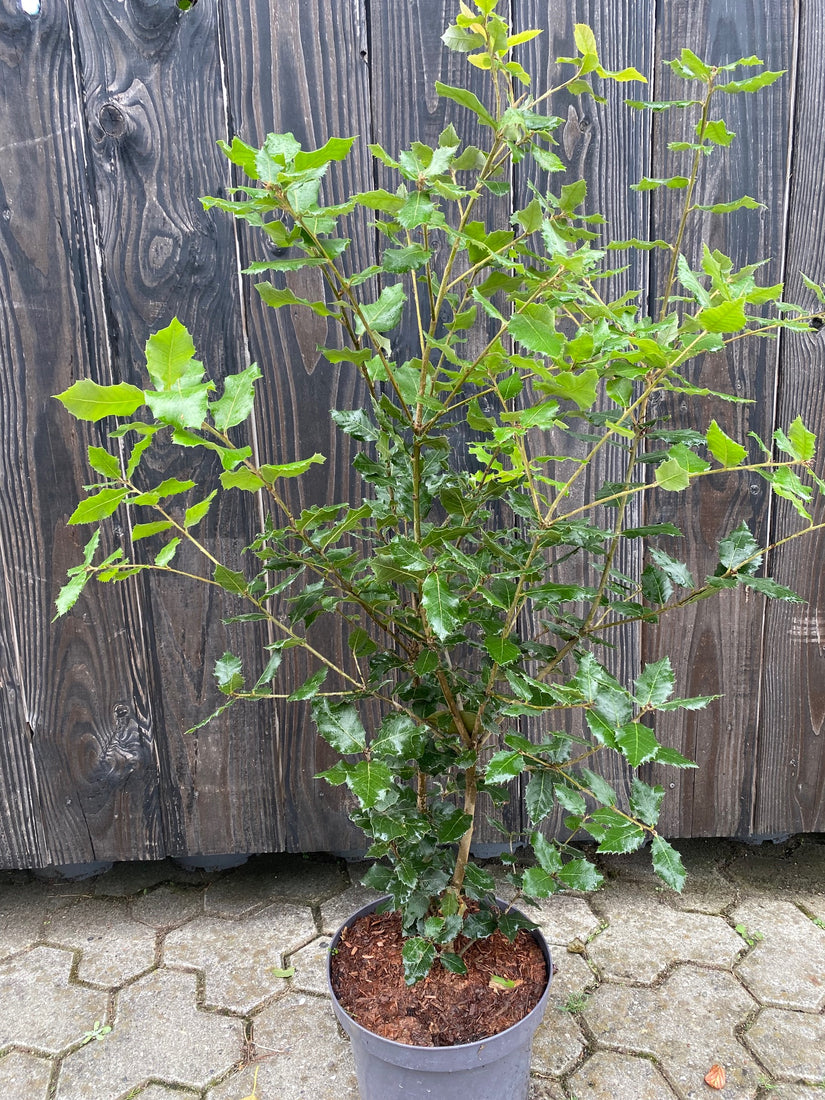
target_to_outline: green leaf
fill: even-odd
[[[385,250],[383,257],[383,265],[386,271],[396,274],[400,274],[415,270],[425,265],[432,256],[431,250],[415,243],[405,247]]]
[[[748,566],[747,572],[752,573],[756,570],[761,562],[761,555],[759,546],[744,521],[736,529],[719,541],[719,562],[727,571],[736,571],[747,562]]]
[[[696,319],[707,332],[722,333],[738,332],[747,326],[747,317],[744,310],[744,299],[736,299],[732,301],[726,301],[717,306],[704,308],[697,313]]]
[[[173,559],[180,544],[180,538],[172,538],[170,542],[159,551],[154,560],[154,564],[160,567],[167,567]]]
[[[177,382],[167,391],[146,391],[145,401],[155,418],[167,424],[182,428],[199,428],[206,419],[211,384],[194,378]]]
[[[301,172],[325,166],[332,161],[340,161],[345,159],[356,140],[355,136],[346,138],[331,137],[320,149],[312,151],[299,151],[295,153],[294,165],[297,172]]]
[[[453,807],[448,814],[437,822],[437,839],[439,844],[450,844],[458,842],[473,823],[473,819],[458,807]]]
[[[651,848],[652,854],[653,869],[662,880],[676,891],[681,893],[686,880],[686,874],[680,854],[663,838],[657,835],[653,839]]]
[[[642,781],[637,777],[633,777],[631,786],[630,805],[631,812],[647,825],[653,826],[657,823],[665,792],[662,786],[650,786]]]
[[[324,666],[309,677],[287,697],[287,701],[302,701],[314,698],[327,677],[328,669]]]
[[[220,691],[226,695],[230,695],[243,689],[244,683],[244,678],[242,674],[242,661],[230,652],[226,652],[215,664],[214,673]]]
[[[348,785],[364,810],[373,808],[393,785],[392,773],[387,765],[380,761],[370,760],[362,760],[349,770],[346,781]]]
[[[446,969],[452,973],[463,975],[467,973],[467,967],[462,958],[455,953],[442,951],[439,955],[439,961]]]
[[[690,477],[688,471],[674,458],[670,458],[655,468],[655,478],[658,485],[663,489],[670,492],[679,492],[687,488],[690,482]]]
[[[515,661],[521,656],[521,652],[519,648],[511,639],[498,636],[488,636],[485,640],[485,647],[488,653],[495,663],[499,665],[505,665],[510,664]]]
[[[173,525],[171,521],[163,520],[159,521],[135,524],[131,530],[131,537],[133,543],[139,540],[170,529]]]
[[[466,89],[454,87],[435,81],[435,89],[437,94],[453,101],[473,112],[483,124],[495,128],[496,124],[494,119],[475,94]]]
[[[263,479],[251,470],[245,467],[233,471],[224,471],[220,476],[220,480],[224,489],[236,488],[245,491],[256,492],[265,487],[266,484]]]
[[[695,587],[693,578],[687,566],[672,557],[657,547],[650,547],[649,552],[655,563],[675,585],[687,588]]]
[[[601,803],[608,805],[615,805],[617,798],[616,792],[601,776],[587,768],[582,768],[581,771],[584,781],[595,798]]]
[[[129,494],[130,490],[126,488],[112,489],[102,490],[92,496],[86,498],[79,503],[67,522],[72,525],[96,522],[113,514],[121,503]]]
[[[782,71],[766,71],[751,78],[738,81],[732,81],[725,84],[717,84],[714,90],[732,94],[743,92],[752,93],[772,84],[786,72]]]
[[[548,771],[543,770],[532,773],[524,794],[525,804],[532,824],[537,825],[552,812],[555,806],[554,784],[552,774]]]
[[[525,767],[525,759],[521,752],[509,750],[502,750],[495,753],[488,763],[485,774],[485,782],[496,784],[508,782],[523,771]]]
[[[121,470],[119,460],[101,447],[88,446],[88,460],[91,467],[97,472],[108,478],[117,479],[121,478]]]
[[[708,448],[716,459],[725,467],[734,467],[740,465],[747,455],[747,451],[743,446],[732,439],[722,430],[714,418],[711,422],[706,434]]]
[[[725,147],[729,146],[736,134],[728,130],[724,120],[709,120],[705,125],[704,130],[701,129],[701,123],[697,123],[696,131],[700,138],[709,140],[717,145]]]
[[[402,958],[404,970],[404,980],[407,985],[414,985],[428,974],[436,958],[436,949],[434,945],[421,937],[411,937],[404,942],[402,949]]]
[[[791,589],[776,582],[769,578],[743,575],[739,574],[739,579],[742,584],[757,591],[770,598],[774,598],[796,603],[805,603],[806,601]]]
[[[287,968],[270,967],[269,970],[274,977],[282,979],[287,979],[293,977],[295,973],[295,966],[291,966]]]
[[[666,701],[673,693],[675,682],[675,677],[669,657],[664,657],[658,661],[647,664],[636,681],[635,686],[635,695],[637,704],[641,707],[653,706],[657,707]]]
[[[646,831],[634,822],[630,821],[613,809],[607,808],[595,811],[590,820],[598,827],[591,830],[598,841],[597,851],[601,853],[622,854],[637,850],[646,840]]]
[[[191,336],[185,327],[177,318],[173,318],[169,325],[153,334],[147,340],[145,349],[147,370],[156,388],[161,391],[167,391],[187,374],[195,353],[195,347]]]
[[[540,867],[530,867],[524,873],[522,879],[522,890],[527,897],[538,899],[548,897],[559,891],[559,885],[553,875],[549,874]]]
[[[213,490],[204,500],[187,508],[184,517],[183,526],[187,528],[197,525],[206,515],[216,495],[217,490]]]
[[[655,759],[659,745],[652,731],[647,727],[638,722],[631,722],[616,731],[616,740],[621,751],[632,767],[636,767]]]
[[[422,603],[430,626],[438,639],[443,642],[461,623],[457,613],[461,602],[450,590],[448,585],[437,572],[432,572],[424,580],[422,586]]]
[[[100,540],[101,533],[98,528],[84,547],[84,555],[82,563],[69,569],[67,582],[61,588],[56,600],[56,610],[55,619],[65,614],[73,607],[83,590],[91,574],[89,570]]]
[[[366,748],[366,733],[355,706],[349,703],[332,703],[326,698],[315,699],[312,708],[313,719],[320,735],[338,752],[343,755],[362,753]]]
[[[765,204],[759,202],[751,197],[746,195],[738,199],[727,202],[710,204],[696,204],[694,208],[716,214],[726,214],[742,209],[765,209]]]
[[[248,584],[245,576],[243,572],[235,571],[231,570],[220,564],[215,566],[213,574],[213,578],[218,585],[226,591],[238,595],[242,595],[246,593],[248,589]]]
[[[786,437],[789,445],[789,453],[796,459],[800,461],[811,461],[816,455],[816,435],[806,428],[799,415],[790,426]]]
[[[255,393],[255,382],[263,376],[257,364],[253,364],[238,374],[227,376],[224,381],[224,392],[222,397],[211,404],[209,408],[215,428],[220,432],[225,432],[230,428],[246,420],[252,411]]]
[[[375,332],[384,332],[396,327],[401,318],[406,295],[402,283],[397,283],[384,288],[376,302],[361,307],[362,318],[356,315],[355,322],[356,331],[360,334],[364,333],[366,326]]]
[[[135,387],[126,383],[108,386],[102,386],[90,380],[80,380],[56,397],[77,420],[96,422],[108,416],[130,416],[144,404],[144,392]]]
[[[558,875],[559,882],[567,889],[585,892],[591,892],[598,889],[603,884],[603,875],[587,859],[573,859],[565,863]]]
[[[665,178],[654,178],[644,177],[637,183],[631,185],[631,189],[639,191],[647,191],[665,187],[671,189],[683,189],[687,187],[690,181],[688,177],[680,176]]]

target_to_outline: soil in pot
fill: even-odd
[[[530,933],[522,931],[511,944],[500,932],[471,944],[462,955],[469,973],[458,976],[437,963],[426,978],[411,986],[405,985],[401,950],[403,945],[400,914],[394,913],[371,913],[361,917],[343,932],[336,952],[330,961],[331,983],[342,1008],[362,1026],[390,1040],[417,1046],[448,1046],[479,1041],[511,1027],[528,1014],[540,1000],[549,979],[542,949]],[[461,939],[455,945],[462,953]]]

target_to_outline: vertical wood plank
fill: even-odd
[[[669,788],[661,825],[669,835],[749,835],[759,687],[764,602],[737,590],[695,605],[645,632],[644,649],[648,661],[669,653],[676,671],[679,696],[718,694],[724,697],[703,711],[661,717],[657,725],[660,739],[698,762],[699,769],[678,774],[653,767],[654,776]],[[749,194],[767,205],[764,213],[740,212],[725,218],[693,215],[683,249],[692,266],[699,266],[698,244],[702,239],[731,257],[736,267],[758,258],[773,258],[760,274],[766,285],[780,280],[783,243],[784,184],[788,149],[788,121],[794,73],[757,96],[717,96],[712,117],[724,117],[737,137],[729,153],[708,159],[695,200],[703,204]],[[660,59],[675,57],[685,45],[714,65],[755,54],[772,70],[793,68],[794,7],[749,0],[708,0],[703,5],[679,0],[660,7],[657,48]],[[687,561],[697,579],[713,572],[718,559],[717,542],[743,519],[760,542],[768,535],[768,505],[760,479],[733,476],[707,479],[691,490],[687,505],[675,494],[651,494],[646,522],[674,522],[687,536],[674,544],[674,555]],[[730,436],[745,438],[749,430],[770,438],[777,381],[776,345],[765,341],[740,342],[725,352],[704,357],[687,372],[692,383],[750,398],[753,404],[736,405],[710,400],[702,407],[703,422],[696,425],[693,399],[658,410],[670,414],[673,427],[689,426],[703,430],[713,417]],[[667,151],[667,141],[689,140],[695,120],[680,112],[668,112],[656,129],[654,176],[665,177],[680,171],[680,155]],[[655,192],[653,235],[672,240],[680,193]],[[665,68],[656,90],[658,98],[682,98],[687,85]]]
[[[215,381],[246,366],[243,334],[240,323],[235,246],[231,224],[202,210],[198,196],[213,193],[228,184],[229,172],[214,142],[227,131],[216,5],[203,3],[183,14],[173,2],[80,0],[75,6],[87,124],[89,130],[114,372],[117,378],[140,384],[146,337],[177,315],[192,332],[200,358]],[[140,614],[128,628],[144,631],[151,654],[153,719],[163,751],[159,763],[167,850],[174,854],[269,850],[282,844],[275,740],[270,722],[261,709],[233,710],[191,735],[184,732],[212,710],[220,698],[212,678],[213,662],[227,649],[257,662],[259,649],[252,631],[238,634],[221,626],[221,619],[239,610],[236,602],[206,586],[167,584],[164,578],[143,588]],[[203,527],[205,541],[216,540],[219,556],[231,559],[249,542],[258,524],[253,505],[237,496],[212,509]],[[156,475],[192,476],[202,486],[217,478],[217,467],[195,450],[174,457],[161,447],[150,452],[149,470]],[[202,572],[202,563],[184,548],[178,564]]]
[[[561,186],[583,179],[587,182],[586,214],[600,213],[606,218],[605,239],[621,240],[648,234],[649,195],[629,190],[650,169],[652,121],[650,115],[625,106],[624,98],[644,97],[649,89],[637,82],[596,88],[608,101],[601,105],[589,97],[558,93],[548,103],[548,112],[567,120],[556,132],[559,144],[555,151],[568,168],[546,179],[532,178],[537,187],[557,192]],[[628,1],[607,5],[594,0],[577,0],[572,4],[555,0],[549,4],[533,0],[518,0],[514,17],[515,30],[541,26],[544,33],[523,47],[518,59],[534,77],[533,91],[538,94],[568,78],[572,69],[555,63],[557,56],[575,56],[574,25],[581,22],[593,28],[603,66],[614,71],[631,65],[644,75],[652,73],[655,35],[655,4]],[[609,636],[610,645],[596,649],[596,656],[620,682],[631,688],[640,671],[641,630],[632,624]],[[610,447],[570,494],[571,508],[592,499],[603,481],[624,481],[626,470],[623,450]],[[615,253],[617,268],[631,257],[628,269],[609,279],[604,292],[611,299],[638,288],[641,308],[645,309],[649,287],[648,257],[642,254]],[[629,771],[613,753],[594,759],[593,765],[619,792],[629,790]],[[642,572],[638,545],[624,540],[614,566],[630,577]],[[571,561],[558,581],[593,585],[598,579],[593,569]],[[558,454],[573,446],[577,457],[587,453],[568,437],[551,437],[546,453]],[[608,529],[616,514],[608,509],[587,517]],[[631,502],[626,527],[641,523],[641,502]],[[546,823],[549,831],[562,832],[564,812],[560,811]],[[525,180],[520,180],[518,200],[522,206],[529,198]],[[568,464],[550,476],[569,477],[572,467]]]
[[[304,148],[318,148],[331,136],[360,136],[345,164],[332,166],[325,180],[322,201],[335,201],[345,194],[372,188],[370,78],[365,0],[344,0],[332,6],[319,0],[257,0],[238,9],[228,4],[225,11],[227,71],[232,133],[255,145],[262,144],[268,132],[292,132]],[[313,504],[357,501],[361,488],[351,464],[352,453],[349,438],[336,431],[328,410],[358,407],[366,395],[352,366],[330,367],[317,348],[339,343],[335,325],[304,310],[266,308],[247,277],[242,288],[251,353],[264,372],[257,415],[263,450],[275,462],[322,453],[327,463],[285,487],[291,506],[299,508]],[[286,702],[276,707],[285,846],[288,850],[363,850],[363,839],[345,818],[343,794],[313,776],[334,762],[334,753],[316,736],[307,705]],[[353,242],[345,262],[355,271],[374,263],[374,236],[363,213],[350,216],[347,232]],[[318,268],[289,274],[288,284],[301,298],[324,299],[326,290]],[[294,689],[314,670],[301,652],[288,653],[277,682]],[[239,242],[242,265],[272,256],[267,239],[240,227]],[[326,626],[314,632],[314,641],[329,655],[344,655],[342,630]]]
[[[67,566],[79,560],[85,531],[63,527],[79,484],[89,476],[83,459],[89,436],[77,431],[51,396],[82,376],[108,382],[105,328],[94,249],[95,232],[86,177],[67,4],[44,4],[38,15],[26,16],[18,3],[5,0],[0,6],[0,208],[0,425],[2,484],[0,499],[0,551],[4,578],[2,663],[3,697],[2,801],[16,801],[12,850],[3,857],[13,865],[84,862],[116,857],[121,850],[143,858],[157,854],[160,842],[154,745],[146,723],[145,665],[139,641],[125,625],[130,598],[114,591],[92,591],[81,614],[50,627],[56,593],[64,581]]]
[[[789,585],[808,602],[804,605],[769,603],[764,644],[763,691],[754,786],[755,794],[754,834],[768,836],[800,831],[819,832],[825,830],[825,553],[825,535],[821,532],[781,547],[769,563],[771,575]],[[819,282],[825,281],[825,257],[822,240],[825,158],[819,125],[825,82],[821,58],[825,34],[825,12],[820,5],[801,5],[798,78],[790,183],[789,236],[786,260],[787,297],[816,308],[814,297],[802,284],[799,271]],[[825,346],[821,333],[783,335],[777,423],[783,430],[798,413],[812,430],[821,433],[825,418]],[[773,535],[779,537],[800,527],[801,521],[784,503],[776,511]],[[814,524],[825,522],[825,509],[819,497],[812,510]],[[823,470],[821,454],[815,465],[821,477]]]

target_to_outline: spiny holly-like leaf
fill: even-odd
[[[430,626],[440,641],[444,641],[459,625],[458,610],[461,602],[450,590],[448,585],[437,572],[432,572],[424,580],[422,586],[422,603]]]
[[[360,753],[366,750],[366,732],[355,707],[349,703],[332,703],[326,697],[314,701],[312,709],[313,717],[319,733],[335,750],[343,755]]]
[[[247,591],[248,583],[246,578],[243,572],[231,570],[220,564],[215,566],[213,574],[213,578],[218,585],[228,592],[235,594],[243,594]]]
[[[129,494],[130,490],[126,488],[111,489],[102,489],[97,493],[81,501],[67,521],[71,525],[97,522],[113,514],[121,503]]]
[[[486,781],[495,784],[507,782],[523,771],[525,767],[525,759],[521,752],[509,750],[501,750],[493,755],[487,765],[485,776]]]
[[[630,807],[632,813],[647,825],[654,826],[658,819],[665,792],[662,786],[651,786],[645,783],[637,777],[633,777],[631,786]]]
[[[384,332],[393,328],[399,323],[406,298],[403,284],[397,283],[383,289],[379,297],[375,302],[361,307],[361,311],[363,318],[355,316],[356,331],[363,334],[366,325],[375,332]]]
[[[539,824],[554,809],[555,803],[553,778],[549,771],[538,771],[532,775],[525,791],[525,804],[532,824]]]
[[[637,703],[640,707],[651,706],[658,707],[670,697],[674,689],[675,678],[670,658],[666,656],[658,661],[647,664],[635,683],[635,694]]]
[[[585,859],[573,859],[565,863],[558,875],[559,882],[568,889],[589,892],[596,890],[602,885],[603,876],[592,863]]]
[[[380,761],[370,760],[362,760],[350,769],[346,782],[364,809],[369,809],[374,807],[393,784],[392,773],[387,765]]]
[[[653,865],[654,870],[664,882],[678,892],[682,891],[686,878],[686,874],[680,854],[663,838],[657,835],[653,840],[651,848]]]
[[[88,451],[88,460],[91,467],[97,472],[108,478],[115,479],[120,478],[121,474],[120,462],[116,457],[108,452],[104,448],[93,446],[89,446]]]
[[[747,562],[747,572],[753,574],[761,562],[761,555],[759,551],[759,546],[744,520],[737,528],[719,542],[719,556],[720,564],[727,570],[734,571],[739,569]]]
[[[241,659],[229,652],[227,652],[215,662],[214,673],[219,688],[222,693],[229,695],[242,689],[244,685],[244,678],[242,674],[242,666]]]
[[[427,976],[436,958],[436,949],[434,945],[421,937],[411,937],[405,941],[402,950],[405,984],[412,985]]]
[[[647,727],[638,722],[632,722],[624,726],[616,732],[616,740],[622,752],[633,768],[656,758],[659,745],[652,731]]]

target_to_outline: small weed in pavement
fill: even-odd
[[[744,939],[748,946],[752,947],[758,942],[764,939],[764,934],[759,931],[749,931],[745,924],[736,924],[735,931]]]
[[[564,1004],[559,1006],[559,1011],[574,1013],[579,1013],[585,1010],[589,1002],[590,998],[588,994],[581,992],[575,992],[570,994]]]

